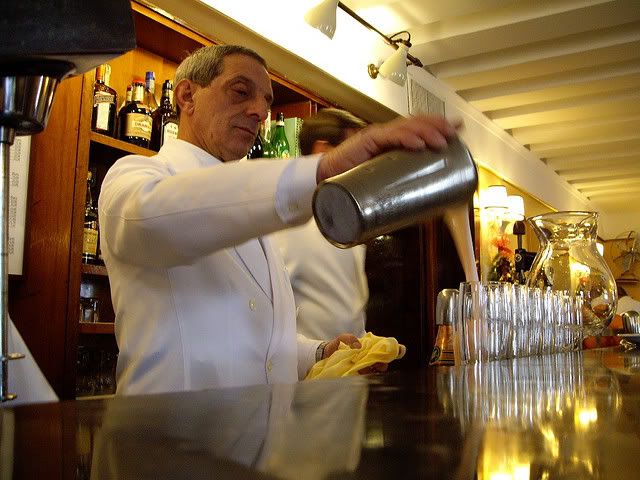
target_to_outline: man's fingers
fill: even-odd
[[[375,363],[375,364],[360,370],[357,372],[361,375],[365,375],[369,374],[386,372],[388,369],[388,364],[380,362],[379,363]]]

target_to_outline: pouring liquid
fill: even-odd
[[[467,282],[471,282],[479,280],[475,259],[473,241],[472,240],[467,205],[463,204],[447,209],[444,214],[444,221],[451,233],[460,260],[465,274],[465,278]],[[454,325],[453,334],[454,365],[460,365],[463,359],[461,334],[459,326]],[[473,306],[473,321],[477,326],[480,321],[480,314],[478,306]],[[474,328],[470,324],[461,328]],[[471,342],[473,337],[468,337]]]

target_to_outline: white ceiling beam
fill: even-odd
[[[640,148],[636,148],[614,153],[608,151],[592,153],[585,155],[566,156],[551,158],[545,158],[544,162],[555,171],[563,170],[573,168],[589,168],[591,167],[596,168],[608,162],[625,162],[629,164],[640,163]]]
[[[612,4],[611,0],[539,0],[535,2],[512,2],[499,8],[490,9],[481,2],[467,2],[482,5],[482,10],[465,15],[458,14],[454,16],[450,15],[433,22],[434,16],[425,17],[431,22],[411,29],[412,39],[417,44],[426,43],[449,38],[462,36],[508,26],[518,23],[528,22],[536,20],[545,21],[550,17],[591,7],[604,4]],[[445,4],[449,2],[432,2],[434,3]]]
[[[581,191],[585,188],[598,187],[611,187],[616,185],[623,186],[627,185],[638,180],[631,178],[630,180],[629,175],[624,175],[612,175],[608,177],[600,178],[588,178],[568,181],[568,183]]]
[[[640,92],[632,92],[625,96],[619,95],[615,98],[610,98],[606,96],[592,97],[592,103],[584,105],[575,105],[575,99],[570,102],[549,102],[549,104],[541,104],[522,106],[489,112],[485,112],[486,116],[494,121],[498,125],[505,129],[510,129],[548,124],[569,121],[584,120],[615,116],[626,116],[640,113]]]
[[[624,157],[613,159],[603,159],[591,162],[582,162],[578,164],[570,165],[566,165],[560,168],[554,169],[559,175],[566,176],[575,173],[587,171],[612,170],[623,167],[636,167],[640,166],[640,157],[636,156],[631,157]]]
[[[631,133],[639,130],[640,122],[640,114],[634,114],[622,117],[610,117],[598,118],[580,121],[560,122],[552,124],[529,127],[514,128],[510,132],[514,138],[523,144],[529,144],[549,142],[564,139],[592,138],[615,133]]]
[[[550,100],[572,94],[571,90],[575,91],[572,96],[580,95],[584,89],[586,93],[600,92],[606,87],[605,82],[612,83],[617,80],[621,84],[620,88],[629,88],[629,82],[633,87],[637,86],[640,69],[640,58],[617,63],[602,65],[596,69],[589,67],[561,73],[552,74],[509,82],[497,83],[493,85],[458,91],[457,93],[481,110],[487,110],[491,108],[483,108],[480,103],[473,102],[489,99],[500,99],[505,97],[513,104],[520,103],[512,97],[518,94],[535,92],[541,97]],[[615,83],[610,88],[615,90]],[[553,92],[555,88],[559,93]],[[571,88],[568,92],[566,87]],[[590,88],[590,84],[595,85]]]
[[[607,138],[594,138],[582,139],[562,140],[554,142],[530,144],[529,149],[544,158],[554,158],[559,156],[553,152],[568,151],[573,151],[577,149],[584,149],[588,153],[602,152],[606,153],[609,148],[614,148],[617,146],[624,146],[626,150],[631,146],[640,146],[640,132],[635,131],[630,134],[623,135],[619,134],[613,134]]]
[[[463,58],[441,62],[433,61],[426,51],[422,51],[422,45],[414,45],[412,52],[426,63],[434,74],[441,79],[504,68],[525,63],[539,61],[579,53],[589,52],[594,49],[603,48],[640,41],[640,22],[634,22],[624,25],[601,29],[594,32],[587,32],[560,37],[546,41],[517,46],[474,55],[468,55]]]
[[[583,180],[570,182],[573,186],[582,192],[585,191],[589,191],[590,189],[601,188],[601,189],[608,188],[622,187],[632,182],[634,183],[638,182],[638,177],[632,178],[631,179],[627,176],[619,178],[612,178],[596,180],[595,179],[589,180]]]
[[[640,137],[636,136],[625,139],[613,139],[609,142],[593,143],[590,144],[586,142],[568,146],[559,146],[555,148],[548,147],[546,150],[531,150],[540,157],[546,159],[586,154],[603,153],[612,155],[616,153],[621,153],[633,150],[637,150],[640,146]]]
[[[616,195],[624,195],[629,196],[629,194],[640,193],[640,183],[635,185],[622,186],[612,189],[602,190],[590,192],[588,193],[584,192],[587,197],[591,199],[597,199],[601,197],[610,197]]]
[[[637,176],[640,172],[640,165],[637,166],[613,169],[606,171],[590,171],[560,175],[571,184],[575,182],[595,181],[604,180],[612,180],[626,177],[628,181],[629,176]]]
[[[589,67],[594,69],[606,64],[622,62],[640,57],[640,41],[634,41],[585,51],[541,59],[518,64],[516,68],[512,65],[465,75],[441,78],[457,91],[490,85],[497,83],[514,81],[539,76],[565,72]]]

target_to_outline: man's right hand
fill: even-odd
[[[420,115],[407,118],[402,117],[383,124],[374,124],[361,130],[330,151],[325,153],[318,164],[316,179],[318,183],[327,178],[340,174],[382,153],[396,149],[404,149],[416,151],[428,149],[438,150],[446,147],[448,140],[456,136],[456,131],[462,123],[451,124],[445,117]]]

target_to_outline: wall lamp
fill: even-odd
[[[381,36],[386,43],[394,47],[397,50],[378,67],[373,64],[368,64],[368,72],[370,77],[375,79],[379,74],[383,77],[388,79],[401,86],[406,82],[407,66],[410,64],[421,68],[425,68],[421,61],[407,52],[411,46],[410,39],[410,33],[405,31],[399,32],[391,36],[387,36],[374,27],[348,7],[338,0],[325,0],[306,12],[304,19],[309,25],[319,30],[329,38],[333,38],[336,28],[336,12],[338,7],[361,24]],[[395,38],[405,33],[408,38]]]

